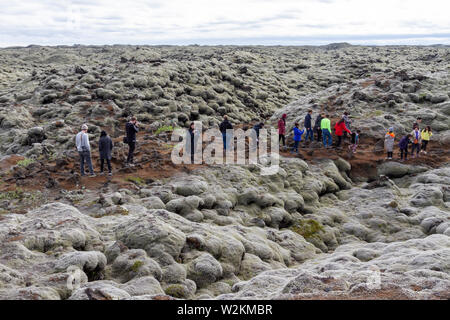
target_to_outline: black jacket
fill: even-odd
[[[304,124],[305,128],[310,129],[312,128],[311,117],[312,116],[308,113],[305,118],[305,120]]]
[[[320,129],[321,125],[321,121],[322,119],[321,115],[318,115],[315,121],[314,129]]]
[[[126,127],[126,134],[128,143],[135,142],[136,140],[136,133],[139,132],[139,128],[132,123],[131,122],[127,122]]]
[[[99,142],[99,148],[100,158],[103,159],[111,159],[111,155],[113,147],[113,144],[111,138],[108,136],[101,136]]]
[[[229,129],[233,129],[233,127],[229,120],[225,120],[220,124],[219,128],[221,132],[222,133],[226,133],[226,130]]]

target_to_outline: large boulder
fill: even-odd
[[[156,213],[157,210],[149,210],[147,214],[142,214],[136,217],[131,218],[115,227],[116,238],[124,243],[127,247],[132,248],[145,250],[151,257],[160,254],[166,254],[175,259],[178,257],[185,243],[186,239],[184,233],[164,222],[151,213]],[[164,210],[159,210],[164,214],[169,214]]]
[[[217,281],[222,277],[223,270],[221,265],[212,255],[208,253],[204,253],[189,263],[187,269],[187,277],[195,282],[199,288],[207,287],[208,285]]]

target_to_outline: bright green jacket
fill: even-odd
[[[331,123],[329,119],[327,118],[323,118],[325,119],[322,119],[321,123],[321,127],[322,131],[324,129],[328,129],[331,134]]]

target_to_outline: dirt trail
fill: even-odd
[[[113,159],[113,176],[101,175],[94,177],[80,177],[78,159],[75,152],[73,158],[61,159],[53,161],[40,161],[32,164],[25,168],[14,165],[24,157],[13,155],[0,161],[0,170],[3,182],[0,186],[0,191],[10,191],[19,188],[24,191],[41,190],[45,189],[56,194],[60,189],[71,190],[84,188],[93,190],[100,189],[107,185],[112,186],[117,189],[122,188],[136,189],[138,185],[152,182],[159,179],[168,178],[182,172],[188,173],[195,169],[207,166],[206,164],[198,165],[173,165],[170,156],[173,144],[156,138],[145,132],[140,132],[138,136],[138,144],[135,157],[136,166],[132,168],[123,167],[123,160],[126,156],[127,146],[120,147],[116,153],[119,159]],[[326,149],[317,143],[310,144],[302,142],[299,149],[299,154],[292,154],[287,150],[281,150],[280,154],[285,157],[299,157],[310,163],[323,159],[336,159],[341,157],[349,161],[352,166],[351,177],[375,179],[378,165],[386,160],[384,151],[374,152],[377,140],[362,140],[356,154],[350,153],[347,148],[348,143],[344,141],[342,149]],[[450,161],[449,146],[443,146],[436,142],[430,141],[428,154],[415,159],[410,158],[404,163],[436,167]],[[100,167],[98,152],[93,152],[93,159],[94,169],[98,174]],[[114,138],[114,142],[119,142],[122,137]],[[397,161],[397,152],[395,152],[393,161]],[[289,139],[288,146],[293,143]]]

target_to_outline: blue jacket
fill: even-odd
[[[305,120],[304,125],[306,129],[311,129],[312,127],[311,119],[311,115],[308,113],[305,118]]]
[[[409,138],[407,136],[403,136],[399,143],[400,150],[401,149],[407,149],[408,145],[410,142]]]
[[[293,128],[294,134],[294,141],[301,141],[301,138],[305,130],[301,130],[296,127]]]
[[[259,138],[260,130],[262,128],[261,124],[258,124],[254,126],[253,129],[254,130],[255,130],[257,138]]]

